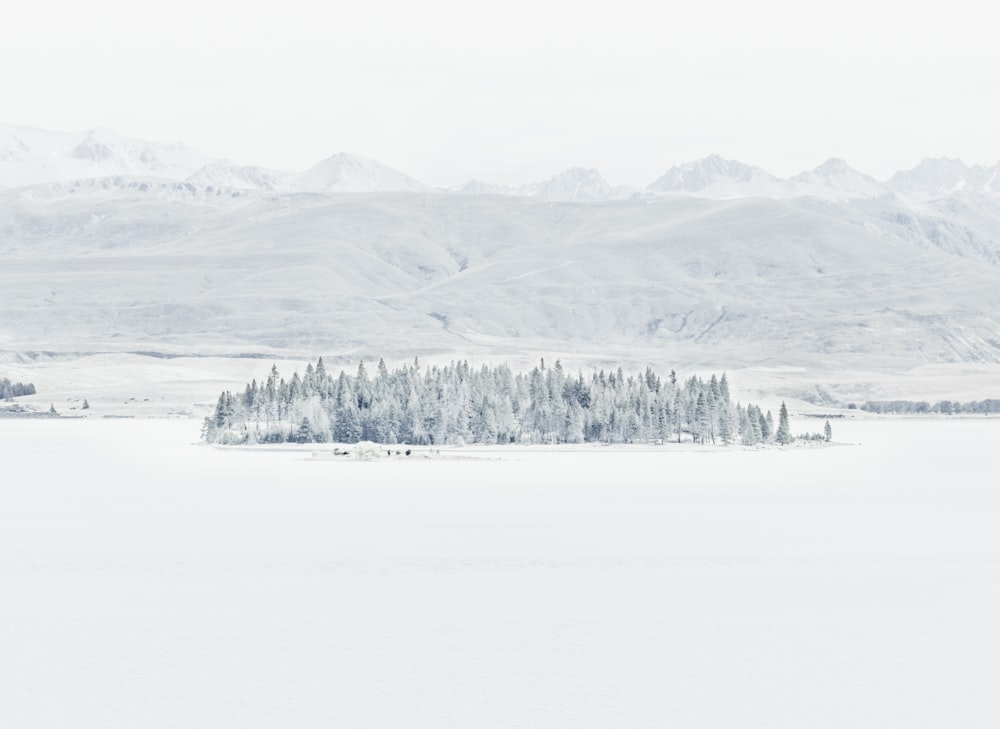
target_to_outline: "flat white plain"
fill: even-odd
[[[35,727],[547,727],[996,727],[1000,717],[995,688],[1000,675],[1000,536],[1000,499],[991,456],[1000,433],[1000,420],[833,420],[835,439],[852,445],[791,451],[668,447],[452,449],[439,459],[325,460],[311,458],[312,448],[224,449],[198,445],[195,420],[90,420],[0,420],[0,647],[0,714],[8,726]],[[792,430],[819,430],[823,421],[800,420]]]

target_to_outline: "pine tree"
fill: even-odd
[[[312,426],[308,419],[308,418],[303,417],[297,432],[295,435],[294,441],[300,443],[310,443],[314,439]]]
[[[733,430],[732,415],[728,406],[721,406],[719,412],[719,435],[724,445],[729,446],[733,440]]]
[[[89,402],[85,398],[81,407],[81,408],[85,410],[90,408]]]
[[[682,440],[682,425],[683,415],[681,395],[678,391],[675,396],[673,407],[674,421],[674,425],[677,438],[676,442],[679,444]]]
[[[741,438],[741,442],[745,445],[755,445],[759,440],[759,436],[758,429],[754,427],[757,422],[755,417],[751,417],[752,404],[745,409],[738,402],[737,407],[737,414],[739,425],[739,430]]]
[[[704,392],[700,392],[695,407],[695,421],[693,424],[695,427],[695,438],[696,442],[704,443],[710,427],[710,417],[711,415]]]
[[[775,437],[778,443],[782,445],[788,445],[793,439],[790,430],[787,408],[784,402],[782,402],[779,414],[779,425]]]
[[[355,402],[349,402],[337,419],[335,429],[334,436],[336,441],[344,443],[354,443],[359,442],[362,438],[363,431],[360,413]]]
[[[757,438],[758,442],[766,443],[770,441],[772,433],[770,431],[768,422],[764,415],[758,411],[757,414],[757,424],[756,422]]]
[[[830,442],[832,438],[832,428],[829,420],[826,420],[824,427],[824,433],[825,441]]]

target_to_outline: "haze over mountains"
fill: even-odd
[[[210,158],[179,144],[168,145],[124,138],[106,129],[98,128],[83,132],[53,132],[30,127],[0,124],[0,188],[86,178],[119,175],[149,176],[175,180],[184,179],[210,162]]]
[[[674,194],[681,194],[718,199],[757,197],[788,199],[806,196],[832,200],[878,197],[894,193],[916,200],[928,200],[958,193],[1000,194],[1000,162],[988,167],[946,158],[926,159],[912,170],[897,172],[882,183],[834,158],[788,179],[778,178],[758,167],[712,155],[697,161],[672,167],[647,186],[610,185],[597,170],[574,166],[544,181],[519,185],[501,185],[475,179],[451,189],[435,188],[367,157],[339,152],[300,172],[275,170],[218,159],[212,159],[181,144],[168,145],[125,138],[100,128],[78,133],[54,132],[0,123],[0,187],[15,187],[41,183],[121,175],[155,177],[200,185],[272,192],[445,192],[463,194],[529,197],[541,200],[590,202]]]
[[[335,155],[298,174],[209,159],[184,147],[126,140],[101,130],[72,136],[2,126],[0,135],[0,331],[0,348],[13,358],[32,352],[152,351],[178,353],[410,354],[431,351],[503,356],[511,352],[562,353],[696,365],[897,369],[938,362],[1000,363],[1000,169],[933,159],[880,183],[835,159],[785,181],[749,165],[714,157],[671,168],[646,188],[612,187],[594,169],[574,168],[541,183],[512,188],[472,182],[458,190],[439,190],[361,156]]]

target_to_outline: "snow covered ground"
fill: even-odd
[[[833,420],[835,440],[853,445],[790,451],[692,448],[463,449],[452,453],[477,458],[367,461],[311,459],[312,448],[223,449],[199,445],[196,420],[88,420],[0,420],[0,717],[18,729],[406,727],[755,727],[782,728],[996,727],[1000,721],[1000,635],[995,622],[1000,609],[1000,498],[992,456],[1000,434],[999,420]],[[819,429],[811,419],[793,422],[793,432]]]

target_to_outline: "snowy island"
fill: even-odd
[[[776,426],[772,414],[753,404],[732,403],[727,375],[679,380],[674,370],[664,379],[649,366],[641,375],[626,375],[622,369],[572,375],[558,362],[548,368],[543,360],[528,373],[514,373],[507,365],[472,367],[465,361],[421,369],[418,361],[390,371],[381,358],[372,377],[362,361],[355,374],[330,375],[320,357],[315,366],[309,363],[302,377],[297,372],[286,382],[274,365],[265,383],[250,382],[242,393],[222,392],[213,415],[204,420],[203,439],[218,444],[362,442],[425,445],[476,443],[485,444],[682,442],[756,445],[771,442],[786,445],[793,440],[784,403]],[[824,433],[803,437],[830,441],[831,431],[828,421]]]

